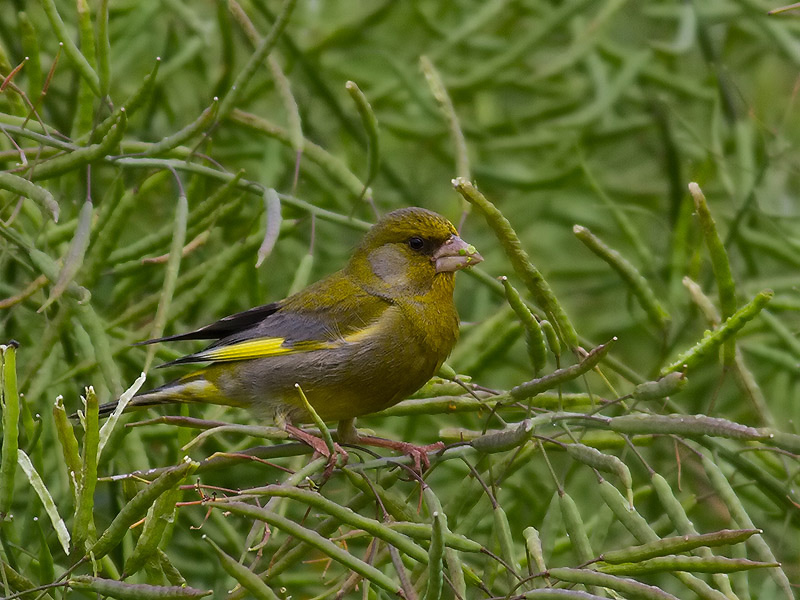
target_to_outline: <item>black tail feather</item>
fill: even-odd
[[[130,401],[123,412],[126,413],[154,406],[175,403],[170,401],[155,399],[149,400],[143,397],[143,399],[135,398]],[[99,417],[104,418],[109,417],[117,407],[119,401],[113,401],[99,406]],[[76,415],[72,414],[73,419]]]

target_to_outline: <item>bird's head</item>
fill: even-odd
[[[429,290],[438,278],[451,281],[455,271],[470,267],[484,260],[474,247],[460,238],[456,229],[447,219],[436,213],[423,208],[414,207],[396,210],[385,215],[369,231],[357,249],[348,267],[349,272],[373,287],[388,294],[405,293],[422,294]]]

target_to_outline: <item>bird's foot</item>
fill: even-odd
[[[442,450],[446,446],[441,441],[433,444],[421,446],[406,442],[391,440],[379,437],[359,434],[355,426],[355,419],[341,420],[337,427],[338,441],[344,444],[359,445],[367,445],[391,449],[411,457],[413,462],[415,472],[419,474],[431,467],[428,453]]]
[[[445,447],[444,443],[440,441],[433,444],[425,445],[418,445],[406,442],[396,441],[378,437],[359,435],[357,443],[391,449],[411,457],[413,461],[413,466],[416,473],[420,474],[431,467],[428,453],[439,451]]]
[[[342,464],[347,464],[349,457],[348,453],[337,443],[333,443],[333,452],[331,452],[324,440],[313,434],[288,423],[284,425],[285,430],[294,438],[306,444],[312,448],[316,454],[326,457],[328,460],[323,475],[324,480],[328,479],[339,461],[340,456],[342,460]]]

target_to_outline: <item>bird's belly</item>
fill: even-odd
[[[311,404],[322,419],[328,421],[347,419],[379,411],[400,401],[415,391],[434,375],[445,357],[420,347],[415,343],[398,343],[390,338],[303,353],[242,361],[233,366],[229,363],[224,366],[211,365],[206,372],[206,377],[212,379],[222,394],[247,406],[257,413],[265,413],[273,417],[281,415],[294,422],[308,422],[310,417],[303,407],[295,384],[299,384]]]

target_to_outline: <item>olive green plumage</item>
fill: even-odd
[[[301,406],[295,384],[299,384],[322,420],[346,420],[390,407],[415,391],[435,374],[457,341],[459,321],[453,301],[454,272],[483,260],[473,247],[462,241],[451,223],[436,213],[420,208],[406,208],[389,213],[370,229],[345,268],[284,300],[233,315],[196,331],[147,342],[195,339],[217,339],[204,350],[179,359],[173,363],[211,362],[208,366],[154,390],[134,397],[129,407],[176,402],[196,402],[242,406],[280,421],[307,422],[309,417]],[[105,413],[113,409],[113,404],[103,407]]]

